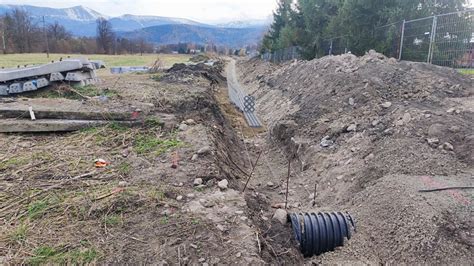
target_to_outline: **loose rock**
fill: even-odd
[[[287,212],[283,209],[277,209],[274,214],[272,218],[273,219],[278,221],[283,225],[287,223]]]
[[[454,147],[451,143],[447,142],[446,142],[442,145],[443,149],[444,149],[448,151],[453,151],[454,149]]]
[[[197,154],[200,155],[204,155],[210,153],[211,148],[208,146],[204,146],[206,147],[203,147],[197,151]]]
[[[392,105],[392,103],[390,102],[384,102],[382,105],[383,108],[390,108]]]
[[[226,179],[219,181],[217,185],[218,185],[218,187],[222,190],[226,190],[228,187],[228,183],[227,179]]]
[[[184,124],[180,124],[178,128],[180,131],[186,131],[188,129],[188,125]]]
[[[203,182],[202,178],[196,178],[193,183],[195,186],[198,186],[203,184]]]
[[[348,132],[353,132],[357,130],[357,126],[356,124],[352,124],[348,126],[346,130]]]

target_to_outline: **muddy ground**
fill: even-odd
[[[106,93],[109,101],[94,104],[135,107],[139,104],[146,106],[147,113],[141,125],[130,128],[112,124],[107,126],[60,134],[0,134],[0,262],[9,264],[76,263],[133,264],[138,263],[208,265],[226,264],[395,263],[445,263],[468,264],[472,261],[472,190],[454,190],[420,194],[419,189],[443,186],[473,186],[472,90],[467,79],[443,69],[420,64],[399,63],[374,54],[362,58],[330,57],[308,62],[293,62],[278,66],[252,60],[239,61],[235,67],[233,59],[227,59],[227,69],[220,63],[216,69],[187,69],[179,66],[173,71],[151,74],[103,75],[103,82],[94,88],[98,95]],[[272,219],[275,205],[284,206],[288,161],[292,157],[288,200],[289,212],[312,211],[349,211],[357,220],[357,232],[345,246],[318,257],[302,258],[290,228]],[[242,116],[228,101],[226,80],[223,76],[235,75],[245,90],[257,98],[257,112],[265,125],[260,129],[248,128]],[[110,165],[99,169],[94,167],[94,159],[105,159]],[[253,174],[245,193],[241,192],[253,168]],[[178,157],[177,169],[171,166]],[[52,95],[44,91],[42,98]]]

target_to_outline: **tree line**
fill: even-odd
[[[313,59],[327,54],[327,43],[328,39],[339,36],[345,36],[346,40],[351,43],[351,52],[360,55],[370,49],[383,46],[386,40],[374,38],[374,29],[381,26],[396,22],[459,11],[467,9],[467,0],[342,0],[279,0],[277,9],[274,13],[274,20],[269,31],[265,36],[261,45],[261,53],[272,52],[292,46],[300,46],[301,54],[305,59]]]
[[[19,9],[15,9],[0,17],[0,49],[5,53],[38,53],[47,51],[53,53],[69,53],[92,54],[98,53],[105,54],[118,54],[151,53],[155,51],[153,45],[147,42],[143,38],[133,39],[121,38],[113,31],[112,26],[109,21],[104,18],[99,18],[96,22],[97,32],[96,37],[75,37],[57,22],[50,24],[40,23],[35,23],[31,17],[26,11]]]

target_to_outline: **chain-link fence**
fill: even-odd
[[[375,28],[371,40],[372,46],[371,48],[388,56],[403,60],[432,63],[437,65],[458,68],[474,68],[474,9],[468,10],[395,23]],[[323,41],[323,47],[325,55],[337,55],[351,52],[351,40],[356,39],[355,36],[340,36]],[[288,53],[288,49],[281,50],[271,54],[266,54],[261,58],[274,62],[280,62],[300,57],[294,53],[299,51],[291,47],[293,53]]]
[[[299,47],[295,46],[294,46],[276,51],[272,53],[267,53],[260,55],[263,60],[275,63],[280,63],[282,62],[301,58],[301,55],[299,51]]]

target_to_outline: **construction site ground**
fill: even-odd
[[[375,53],[361,57],[347,55],[275,65],[257,60],[225,59],[226,67],[220,64],[213,68],[194,68],[176,67],[174,71],[149,74],[100,75],[103,82],[92,88],[91,98],[67,97],[53,88],[40,94],[45,100],[32,95],[5,101],[74,101],[83,109],[131,112],[139,108],[144,116],[140,124],[130,127],[113,123],[69,133],[42,133],[0,134],[0,264],[87,263],[112,264],[178,264],[201,265],[234,264],[378,264],[385,263],[470,264],[473,260],[472,190],[451,190],[423,193],[418,190],[452,186],[469,187],[473,184],[474,110],[472,79],[449,69],[416,63],[398,62]],[[355,217],[358,227],[352,239],[336,251],[305,259],[300,253],[291,228],[272,218],[276,208],[284,208],[289,160],[291,169],[287,212],[347,211]],[[249,128],[240,112],[229,102],[226,81],[220,74],[227,77],[234,76],[248,93],[256,97],[257,114],[264,124],[263,128]],[[104,167],[95,168],[97,158],[107,162]],[[251,172],[251,178],[246,191],[242,192]],[[106,93],[106,102],[98,98]]]

